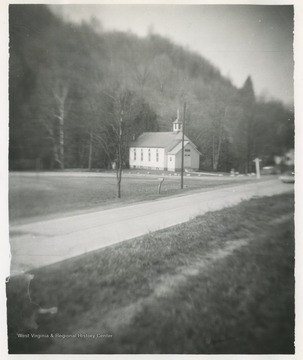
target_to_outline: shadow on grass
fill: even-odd
[[[28,295],[28,287],[25,281],[13,277],[7,284],[9,339],[9,353],[160,353],[217,354],[223,353],[272,354],[291,354],[294,350],[294,257],[293,210],[293,194],[286,194],[246,201],[237,206],[198,217],[187,223],[160,231],[34,271],[35,276],[30,285],[30,302]],[[58,338],[32,338],[30,334],[113,334],[108,338],[91,339],[85,338],[66,339]],[[33,317],[39,327],[34,330],[30,315],[35,313],[37,306],[46,307],[58,306],[58,313],[53,315]],[[226,256],[216,260],[213,254],[224,251],[230,242],[240,245]],[[167,279],[168,292],[155,296],[155,290],[163,280]],[[208,261],[207,265],[194,272],[189,270],[200,261]],[[175,281],[182,272],[187,276],[185,281]],[[19,338],[18,333],[29,334],[29,338]]]

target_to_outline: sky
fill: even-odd
[[[287,103],[293,103],[294,94],[293,89],[293,10],[292,6],[273,5],[269,6],[261,5],[51,5],[53,12],[60,13],[66,20],[75,22],[88,21],[93,17],[97,18],[101,23],[105,31],[110,30],[130,31],[141,37],[146,36],[150,31],[168,37],[176,43],[188,47],[189,50],[197,52],[206,58],[221,71],[222,75],[229,77],[236,87],[241,87],[249,74],[252,78],[256,94],[268,98],[275,98]]]

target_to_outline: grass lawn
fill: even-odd
[[[18,221],[38,217],[49,216],[71,211],[81,211],[98,207],[111,206],[115,206],[136,201],[149,200],[159,198],[158,191],[158,177],[149,177],[123,178],[122,183],[122,199],[117,198],[116,181],[115,177],[56,176],[51,176],[35,174],[10,173],[9,182],[9,209],[10,221]],[[234,178],[228,178],[216,180],[208,178],[204,179],[189,179],[185,177],[184,183],[185,187],[184,191],[199,189],[207,189],[212,187],[223,186],[243,182],[253,181],[252,179]],[[180,186],[180,179],[172,179],[166,178],[162,186],[161,196],[173,195],[181,193]]]
[[[20,278],[11,278],[7,285],[8,306],[9,340],[10,353],[127,353],[234,354],[290,354],[294,352],[294,267],[293,194],[286,194],[270,197],[258,198],[243,202],[235,207],[205,214],[186,223],[131,240],[56,264],[32,271],[35,276],[29,287],[32,304],[28,300],[26,287]],[[38,305],[45,307],[58,306],[58,313],[54,315],[41,315],[37,316],[38,330],[29,329],[23,320],[31,314]],[[29,338],[18,338],[17,333],[29,334]],[[43,334],[43,339],[32,338],[31,334]],[[93,334],[95,338],[86,337]]]

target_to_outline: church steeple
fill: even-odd
[[[173,123],[173,132],[177,132],[182,131],[183,125],[183,124],[179,117],[179,109],[177,109],[177,117],[175,121]]]

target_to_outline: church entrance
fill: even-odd
[[[191,150],[189,149],[185,149],[184,156],[184,168],[191,168]]]

